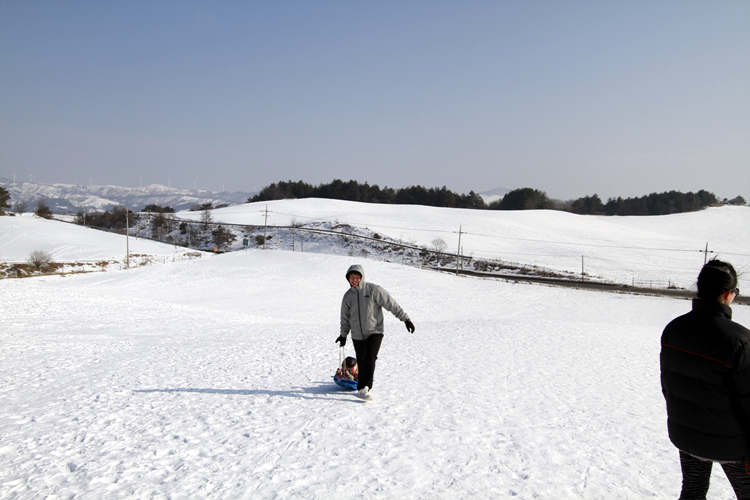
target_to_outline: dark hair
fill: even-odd
[[[733,289],[737,286],[737,275],[735,270],[731,264],[718,260],[713,259],[704,265],[698,277],[697,285],[698,291],[698,298],[705,301],[714,302],[726,291]]]

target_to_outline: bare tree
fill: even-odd
[[[435,238],[431,243],[432,245],[438,253],[444,253],[447,247],[447,243],[441,238]]]
[[[204,226],[204,229],[207,229],[209,225],[213,222],[212,214],[211,214],[210,210],[206,209],[201,212],[201,217],[200,219]]]
[[[14,211],[18,214],[22,214],[26,212],[28,207],[27,203],[23,201],[16,201],[14,205]]]
[[[160,240],[164,231],[164,229],[167,224],[166,215],[162,212],[156,212],[151,214],[151,220],[150,222],[152,230],[152,234],[154,238]]]
[[[28,259],[28,263],[35,268],[41,272],[45,267],[49,266],[52,262],[52,257],[49,253],[39,250],[37,250],[30,253]]]
[[[165,216],[165,225],[167,232],[171,232],[174,231],[177,224],[174,215],[171,213],[167,213]]]

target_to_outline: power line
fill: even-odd
[[[662,251],[681,252],[696,252],[705,253],[703,249],[697,250],[693,249],[691,250],[675,248],[666,248],[644,247],[615,245],[609,244],[585,243],[581,243],[552,240],[513,237],[509,236],[492,235],[472,232],[471,235],[475,236],[505,240],[524,241],[535,243],[547,243],[582,247],[613,248],[635,250]],[[432,229],[427,229],[399,226],[393,226],[365,224],[366,227],[390,229],[419,232],[440,233],[455,233],[455,231]],[[746,256],[750,256],[750,254],[726,252],[720,252],[725,255]],[[315,218],[277,212],[282,215],[286,215],[292,217],[299,217],[309,219]],[[320,222],[331,222],[319,219],[314,219]],[[346,224],[353,225],[357,223],[350,222]],[[709,253],[719,253],[715,251],[709,251]]]
[[[471,232],[471,237],[489,238],[503,240],[524,241],[534,243],[542,243],[587,248],[613,248],[627,250],[635,250],[657,252],[709,253],[713,255],[719,254],[735,256],[750,257],[750,254],[733,252],[721,252],[714,250],[692,249],[627,246],[598,243],[581,243],[566,241],[525,238]],[[376,225],[364,223],[364,227],[371,228],[390,229],[406,231],[445,234],[456,233],[455,231],[435,229],[428,229],[400,226]],[[272,212],[267,209],[260,212],[265,214],[266,222],[263,226],[271,228],[284,228],[288,226],[271,226],[267,225],[268,212],[291,217],[304,219],[322,224],[333,221],[301,215],[279,212]],[[491,252],[483,251],[482,254],[517,255],[554,256],[554,254],[521,252]],[[341,223],[356,227],[359,223],[345,221]],[[362,237],[354,234],[339,232],[339,234],[355,237]],[[232,224],[239,226],[245,226],[248,224]],[[463,231],[462,234],[469,234]]]

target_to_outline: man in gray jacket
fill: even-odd
[[[350,287],[343,297],[341,308],[341,326],[340,335],[336,340],[342,347],[345,345],[347,336],[351,331],[359,369],[357,397],[367,400],[371,399],[370,391],[372,387],[374,372],[378,353],[382,342],[384,330],[383,324],[384,320],[382,308],[386,309],[399,319],[404,322],[408,331],[413,334],[415,328],[408,316],[385,289],[375,284],[365,281],[362,265],[352,265],[345,274]]]

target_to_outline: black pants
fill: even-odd
[[[364,340],[353,340],[354,347],[356,354],[358,365],[358,389],[362,389],[365,387],[372,389],[375,367],[378,354],[383,338],[383,334],[372,334]]]
[[[680,459],[683,478],[682,490],[679,500],[705,500],[708,489],[713,462],[699,459],[680,450]],[[721,465],[729,481],[733,488],[738,500],[750,500],[750,465],[742,462],[723,463]]]

